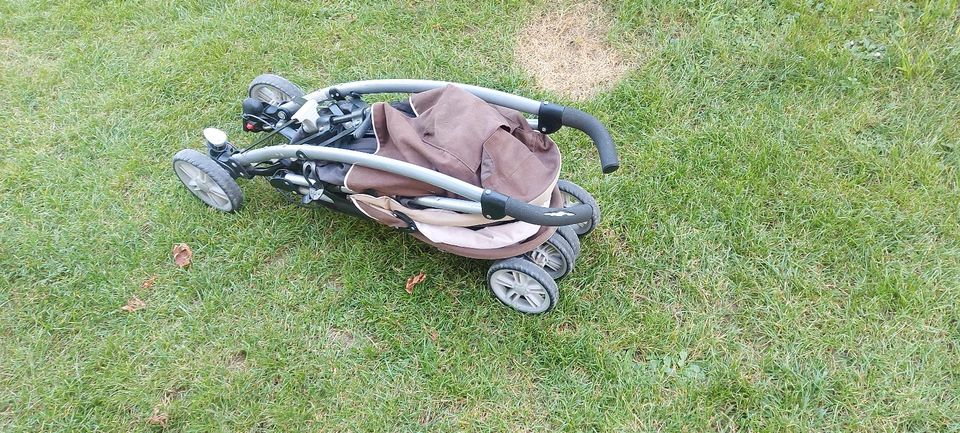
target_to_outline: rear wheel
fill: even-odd
[[[241,207],[243,199],[242,193],[236,181],[219,165],[208,156],[192,149],[185,149],[178,152],[173,159],[173,169],[183,184],[197,197],[206,204],[223,212],[233,212]]]
[[[564,200],[564,207],[568,207],[580,204],[589,204],[593,209],[593,213],[592,218],[588,221],[570,226],[580,237],[588,234],[596,228],[600,220],[600,209],[596,201],[592,195],[580,186],[567,180],[560,180],[557,184],[558,189],[560,190]]]
[[[581,244],[580,240],[578,236],[571,226],[561,226],[563,227],[558,227],[557,232],[559,234],[569,243],[573,250],[575,257],[578,257],[581,251]]]
[[[277,75],[271,74],[263,74],[253,79],[248,87],[248,93],[249,97],[274,106],[279,106],[284,102],[291,101],[298,97],[302,97],[306,94],[301,88],[288,80]]]
[[[504,304],[520,312],[528,314],[541,314],[554,308],[559,298],[558,289],[556,283],[547,273],[544,269],[525,259],[516,257],[495,262],[490,268],[487,274],[488,285],[494,297]]]
[[[558,280],[569,274],[573,269],[576,257],[572,247],[559,233],[555,233],[545,242],[533,250],[525,254],[524,257],[545,270],[552,279]]]

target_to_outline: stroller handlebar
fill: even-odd
[[[590,220],[594,214],[594,208],[588,204],[580,204],[568,207],[558,208],[544,207],[522,201],[488,189],[483,192],[480,201],[484,216],[489,219],[497,219],[508,216],[520,221],[541,226],[563,226],[582,223]]]
[[[603,173],[608,174],[616,171],[619,167],[619,161],[614,142],[609,132],[601,122],[591,115],[575,108],[569,107],[564,107],[561,116],[561,122],[564,126],[568,126],[581,131],[588,135],[592,140],[598,151],[602,167]]]
[[[338,98],[352,93],[361,94],[392,93],[417,93],[453,84],[462,88],[489,103],[509,108],[530,114],[540,115],[545,103],[513,94],[472,85],[442,81],[410,79],[381,79],[379,80],[367,80],[344,83],[318,90],[307,95],[303,98],[321,101],[331,98]],[[619,162],[615,146],[611,136],[603,124],[592,116],[575,108],[553,105],[561,110],[559,123],[584,132],[591,138],[598,150],[602,166],[603,173],[611,173],[619,168]],[[556,130],[550,129],[550,133]]]
[[[593,217],[594,211],[591,205],[587,204],[580,204],[569,207],[561,208],[546,208],[527,203],[512,198],[507,200],[505,207],[505,214],[520,221],[543,226],[563,226],[582,223],[589,221]]]

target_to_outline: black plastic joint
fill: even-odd
[[[418,232],[417,226],[414,220],[404,213],[398,211],[394,211],[393,216],[399,219],[405,223],[408,227],[398,227],[398,229],[408,232]]]
[[[225,169],[232,178],[237,179],[242,177],[248,179],[253,179],[254,175],[235,162],[232,158],[222,156],[219,158],[213,160]]]
[[[509,197],[503,194],[488,189],[483,191],[480,202],[482,212],[485,218],[492,220],[497,220],[506,217],[506,204],[509,199]]]
[[[549,134],[558,131],[562,126],[562,116],[565,107],[561,105],[543,101],[540,106],[538,112],[538,123],[537,130],[545,134]]]
[[[343,94],[338,88],[334,87],[329,89],[328,93],[329,97],[335,100],[341,100],[345,99]]]

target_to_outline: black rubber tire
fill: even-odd
[[[492,296],[505,305],[519,312],[526,314],[543,314],[553,309],[559,300],[559,291],[555,281],[550,277],[544,269],[525,259],[517,257],[496,261],[487,272],[487,284]],[[547,302],[534,306],[522,296],[513,301],[509,300],[509,295],[501,294],[501,290],[497,288],[501,286],[499,271],[520,273],[537,282],[544,292],[545,299],[537,298]],[[498,281],[494,281],[494,277],[498,277]],[[506,295],[508,300],[501,297]],[[519,302],[522,297],[524,302]]]
[[[524,258],[541,267],[546,271],[549,276],[555,280],[560,280],[573,271],[576,259],[576,255],[571,245],[564,238],[560,233],[554,233],[546,242],[532,251],[524,254]],[[538,263],[537,253],[540,248],[547,248],[550,254],[556,253],[560,262],[556,267],[552,267]]]
[[[557,185],[564,198],[564,207],[569,207],[570,205],[577,204],[569,201],[570,196],[581,203],[592,205],[594,211],[591,220],[585,223],[572,225],[570,227],[581,237],[586,235],[593,231],[599,224],[601,216],[599,206],[593,196],[583,188],[576,184],[567,180],[560,180]]]
[[[239,186],[230,174],[208,156],[193,149],[183,149],[173,156],[173,168],[178,177],[191,193],[207,205],[224,212],[233,212],[239,209],[243,203],[243,195]],[[209,195],[205,198],[202,194],[190,186],[184,176],[189,176],[180,165],[186,163],[207,175],[222,191],[224,195],[213,198]],[[219,203],[215,202],[218,197],[226,200]]]
[[[254,78],[248,86],[248,96],[265,103],[270,103],[278,106],[283,102],[290,101],[298,97],[302,97],[306,94],[300,87],[288,80],[280,76],[272,74],[263,74]],[[282,101],[278,101],[266,98],[258,89],[263,87],[268,87],[279,96],[281,96]]]
[[[574,261],[578,258],[581,252],[581,243],[579,237],[576,233],[571,226],[561,226],[563,227],[558,227],[557,232],[569,243],[573,250],[575,257]]]

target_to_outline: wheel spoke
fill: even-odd
[[[557,255],[552,256],[548,256],[546,261],[545,267],[551,269],[549,270],[558,271],[563,268],[563,259]]]
[[[530,276],[525,273],[521,272],[517,272],[516,274],[518,278],[518,282],[517,282],[519,287],[527,287],[531,278]]]
[[[195,177],[195,169],[192,165],[185,163],[178,163],[176,167],[178,171],[179,171],[188,177],[191,178]]]
[[[510,274],[504,274],[502,273],[495,276],[496,282],[507,288],[514,287],[515,281]]]
[[[211,190],[207,194],[210,200],[214,205],[218,206],[224,206],[229,203],[229,199],[222,195],[218,195],[215,191]]]
[[[533,295],[529,294],[524,296],[524,299],[532,306],[536,308],[540,306],[542,299],[537,295]]]
[[[229,199],[223,190],[218,187],[213,187],[215,188],[211,188],[208,192],[211,196],[215,197],[225,202],[229,200]]]

